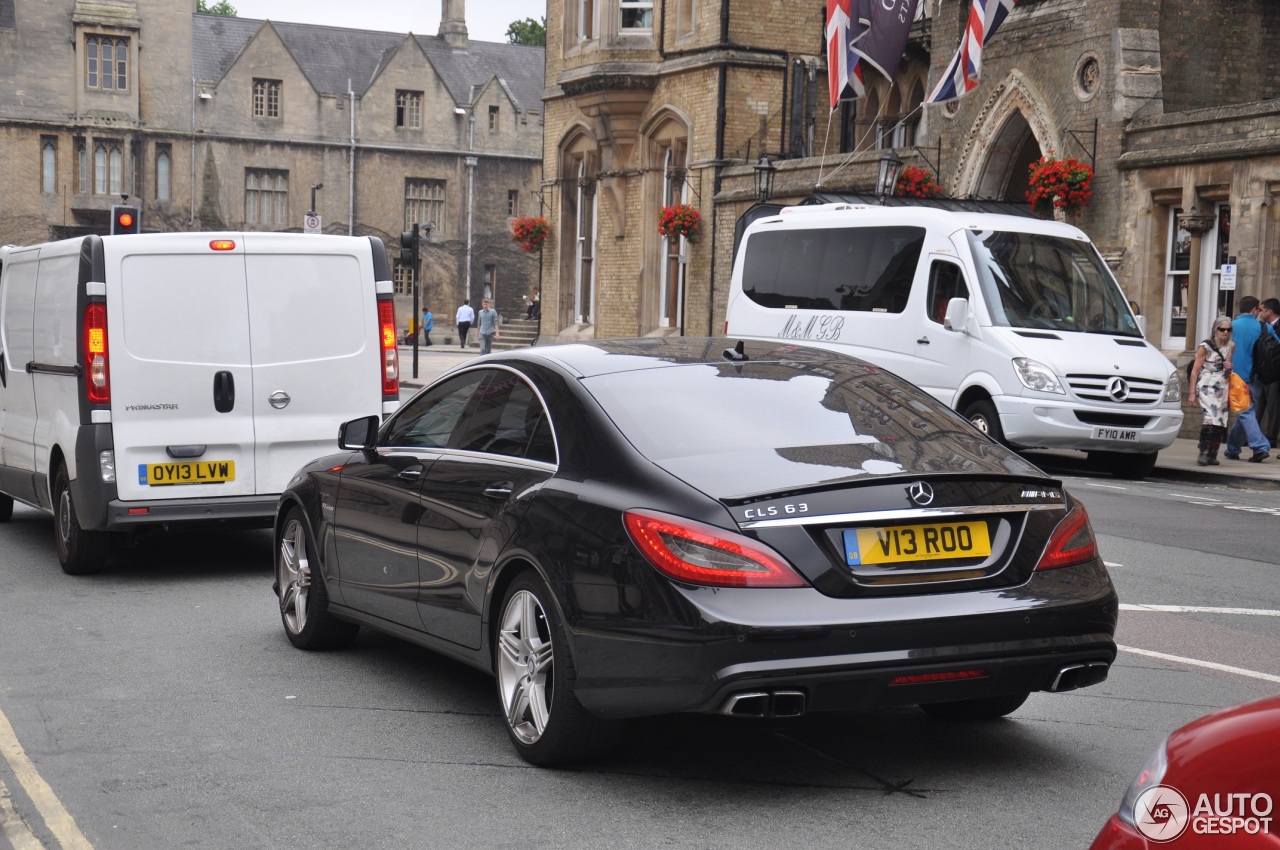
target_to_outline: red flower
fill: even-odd
[[[701,218],[699,211],[693,206],[685,204],[661,207],[658,218],[658,233],[664,237],[671,237],[682,236],[690,242],[695,242],[699,234]]]
[[[1055,209],[1061,209],[1069,216],[1079,215],[1086,207],[1092,195],[1091,184],[1093,173],[1092,167],[1073,158],[1055,159],[1052,151],[1029,166],[1029,178],[1026,199],[1036,214],[1043,218],[1051,217]]]
[[[550,232],[550,225],[544,217],[517,217],[511,221],[512,240],[520,243],[522,248],[527,252],[541,249]]]
[[[895,185],[895,195],[923,198],[930,198],[937,197],[941,190],[930,171],[916,166],[907,166],[901,172]]]

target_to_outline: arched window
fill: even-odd
[[[167,148],[162,148],[157,150],[155,173],[156,198],[160,200],[168,200],[171,196],[171,161],[170,154]]]
[[[110,173],[109,176],[110,194],[122,194],[122,180],[123,168],[122,153],[120,147],[116,145],[112,145],[109,150]]]
[[[46,138],[42,145],[42,192],[53,193],[57,192],[56,177],[56,142],[52,139]]]

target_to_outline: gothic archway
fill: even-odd
[[[954,196],[990,198],[1019,202],[1025,201],[1028,165],[1046,152],[1061,150],[1060,133],[1047,105],[1047,101],[1027,78],[1015,70],[991,92],[966,139],[951,190]]]

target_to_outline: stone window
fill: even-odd
[[[56,169],[57,157],[57,137],[41,136],[42,171],[41,184],[41,191],[45,193],[57,193],[57,173]]]
[[[444,237],[445,225],[443,216],[446,181],[414,178],[408,178],[405,185],[404,221],[406,230],[412,229],[413,223],[421,223],[434,222],[433,234],[438,238]]]
[[[418,129],[421,125],[422,91],[396,91],[396,128]]]
[[[595,38],[595,21],[596,7],[595,0],[576,0],[575,29],[575,41],[587,41]]]
[[[412,295],[413,287],[414,271],[411,264],[395,260],[393,271],[393,281],[395,294],[402,295]]]
[[[74,142],[76,171],[75,178],[75,191],[82,194],[89,193],[91,171],[87,146],[85,138],[77,138]]]
[[[14,0],[0,0],[0,28],[5,28],[12,29],[16,28],[15,11],[15,5]]]
[[[519,190],[508,190],[507,197],[507,213],[508,217],[517,217],[519,208]]]
[[[253,99],[252,108],[254,117],[280,118],[280,112],[281,80],[253,79]]]
[[[125,38],[95,34],[85,35],[85,55],[86,87],[92,90],[111,90],[124,91],[128,89],[128,64],[129,40]]]
[[[683,39],[692,36],[695,31],[694,0],[676,0],[675,11],[675,30],[677,38]]]
[[[99,140],[94,144],[94,154],[93,171],[94,175],[93,190],[94,194],[108,194],[117,195],[121,193],[123,180],[123,155],[119,141]]]
[[[493,105],[488,107],[488,114],[489,128],[490,132],[494,132],[498,130],[499,114],[499,106]]]
[[[618,0],[621,13],[621,20],[620,27],[622,31],[651,31],[653,26],[653,0]]]
[[[156,145],[155,166],[155,197],[159,200],[169,200],[171,196],[171,149],[169,145]]]
[[[251,224],[282,225],[286,223],[288,207],[288,175],[286,171],[266,169],[246,169],[245,196],[245,221]]]

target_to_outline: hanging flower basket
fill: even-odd
[[[685,204],[670,206],[663,206],[659,214],[658,229],[659,234],[664,237],[671,237],[682,236],[690,242],[696,242],[700,229],[701,217],[699,211],[695,207]]]
[[[1029,182],[1026,198],[1036,215],[1042,218],[1052,218],[1058,210],[1071,217],[1077,216],[1087,207],[1092,195],[1091,184],[1093,173],[1092,167],[1073,158],[1056,159],[1051,152],[1029,166]]]
[[[550,232],[550,225],[544,217],[537,217],[517,217],[511,222],[512,240],[521,244],[524,251],[540,251]]]
[[[901,171],[895,186],[895,192],[896,196],[923,198],[934,198],[940,194],[941,189],[935,180],[931,171],[917,166],[907,166]]]

